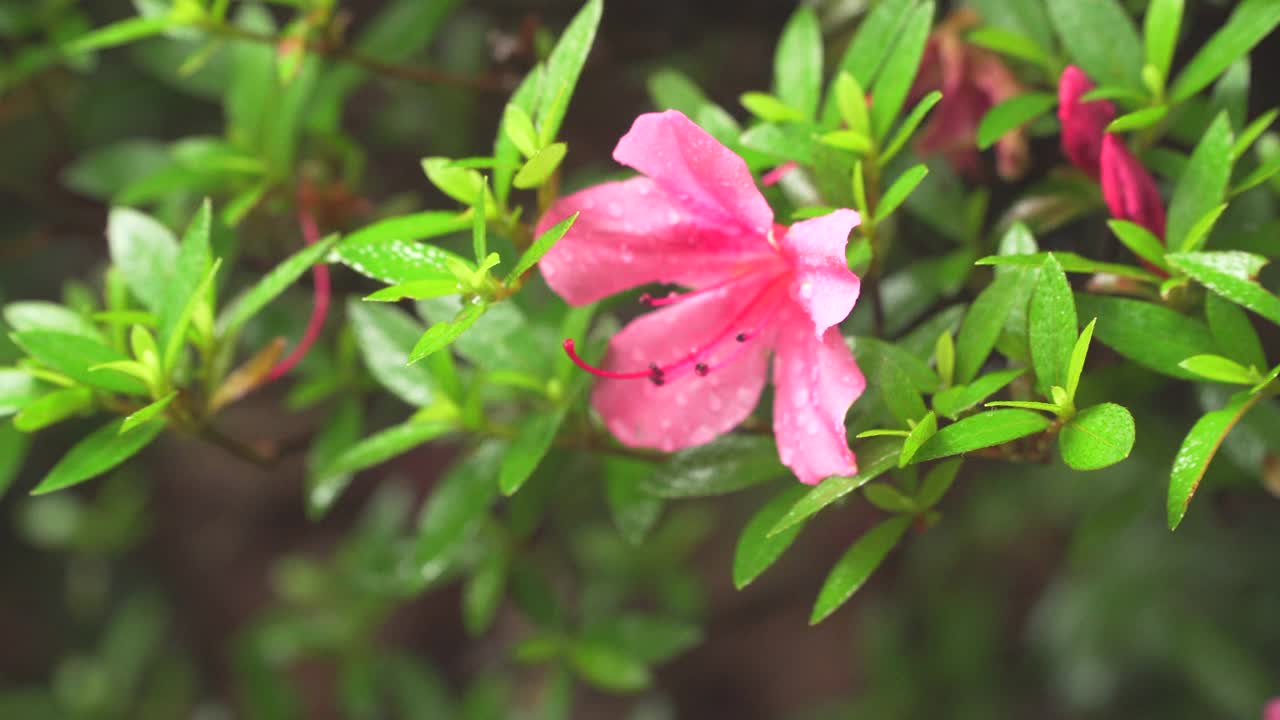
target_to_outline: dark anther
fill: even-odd
[[[740,333],[735,336],[735,340],[740,343],[746,342],[747,338],[746,333]]]
[[[649,370],[652,376],[661,377],[665,375],[665,371],[660,367],[658,366],[656,362],[651,362],[648,367]]]
[[[665,378],[661,375],[652,375],[648,378],[654,385],[660,387],[665,384]]]
[[[706,376],[709,372],[709,368],[707,364],[703,363],[697,363],[694,368],[697,375],[702,376]]]
[[[639,303],[647,306],[651,304],[654,298],[647,292],[640,295],[638,299]]]

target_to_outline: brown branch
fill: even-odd
[[[490,92],[506,92],[511,89],[505,81],[491,76],[470,76],[426,66],[403,65],[384,61],[363,54],[350,48],[307,40],[304,46],[306,51],[355,65],[377,75],[421,84],[446,85]],[[227,24],[200,24],[199,28],[218,36],[275,46],[282,40],[273,35],[254,32]]]

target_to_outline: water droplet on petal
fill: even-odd
[[[616,202],[609,202],[607,206],[607,212],[610,217],[615,218],[620,218],[623,213],[622,207]]]
[[[806,300],[812,298],[814,290],[812,281],[804,281],[799,288],[799,293],[800,297]]]

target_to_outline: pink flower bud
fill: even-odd
[[[1103,195],[1113,217],[1138,224],[1163,239],[1166,227],[1166,214],[1160,194],[1153,178],[1119,138],[1111,134],[1107,134],[1102,138],[1099,162]]]
[[[1099,162],[1105,129],[1115,116],[1115,106],[1107,101],[1081,102],[1081,98],[1095,87],[1086,74],[1075,66],[1067,66],[1060,79],[1058,115],[1062,126],[1061,133],[1063,151],[1070,161],[1095,179],[1099,178]]]

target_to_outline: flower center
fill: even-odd
[[[659,387],[691,370],[699,376],[705,376],[733,362],[746,350],[746,346],[763,332],[786,296],[781,292],[775,292],[786,277],[781,276],[767,284],[727,323],[707,342],[674,361],[663,365],[651,361],[645,370],[625,371],[613,371],[593,366],[578,355],[573,339],[564,339],[563,346],[570,359],[580,368],[602,378],[626,380],[633,379],[647,379]],[[728,282],[680,295],[673,294],[665,298],[654,299],[646,295],[641,297],[641,302],[648,305],[668,305],[723,288]],[[731,341],[734,347],[724,356],[718,359],[711,357],[718,348]]]

